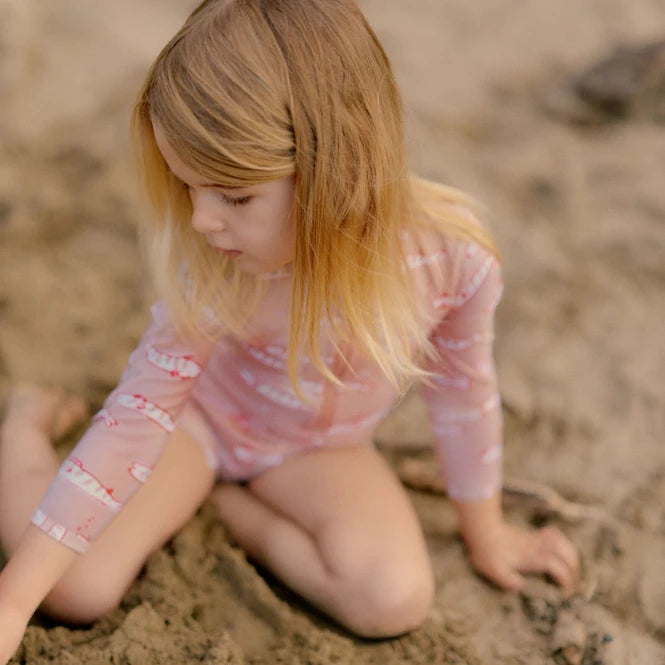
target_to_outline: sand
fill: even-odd
[[[643,113],[611,123],[579,125],[548,113],[545,102],[552,89],[616,46],[662,38],[662,3],[656,0],[525,2],[514,0],[363,0],[362,5],[393,60],[407,108],[410,163],[420,173],[462,187],[484,202],[505,262],[506,292],[498,313],[496,352],[506,420],[506,473],[548,484],[569,499],[602,507],[607,517],[573,524],[550,518],[580,546],[585,565],[585,593],[567,602],[544,580],[534,578],[521,596],[501,592],[472,573],[447,499],[411,490],[434,563],[438,588],[432,613],[421,630],[395,640],[369,642],[355,639],[307,607],[229,542],[210,505],[206,505],[182,533],[150,560],[118,611],[86,630],[72,630],[35,618],[16,657],[15,663],[205,663],[250,664],[412,663],[527,664],[574,662],[577,643],[587,665],[665,663],[665,397],[663,325],[665,318],[665,190],[662,186],[665,140],[662,126]],[[127,123],[132,100],[146,67],[194,4],[184,0],[59,0],[0,0],[0,404],[15,380],[56,383],[84,394],[95,409],[114,385],[147,320],[152,295],[135,246],[135,225],[139,215],[128,153]],[[392,460],[410,448],[422,454],[431,440],[416,393],[382,427],[377,438]],[[532,509],[513,507],[507,517],[515,523],[541,524],[544,518]]]

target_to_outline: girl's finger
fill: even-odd
[[[511,569],[507,569],[499,571],[495,571],[487,577],[490,579],[501,588],[511,591],[519,592],[524,588],[526,581],[524,577],[517,572]]]
[[[524,589],[526,582],[524,577],[518,573],[511,570],[509,570],[502,575],[500,580],[497,581],[501,587],[507,590],[518,592]]]
[[[551,536],[541,537],[545,534],[537,533],[532,534],[537,540],[534,547],[526,551],[524,556],[518,564],[518,569],[523,573],[544,573],[550,575],[554,580],[558,584],[565,588],[569,588],[575,580],[575,574],[574,569],[570,566],[566,560],[557,553],[555,544],[552,541]]]
[[[544,564],[543,571],[550,575],[559,585],[565,589],[571,588],[575,582],[575,577],[574,573],[565,561],[555,554],[550,554]]]
[[[554,527],[547,527],[537,534],[541,537],[541,551],[543,556],[555,555],[568,568],[570,579],[574,582],[579,579],[580,569],[579,554],[577,550],[563,533]]]
[[[578,550],[574,546],[565,536],[563,536],[557,543],[556,548],[556,552],[561,559],[566,562],[575,577],[578,578],[580,574],[580,558]]]

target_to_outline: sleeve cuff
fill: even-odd
[[[78,553],[84,554],[88,549],[91,544],[86,538],[68,529],[63,525],[48,517],[43,511],[38,508],[32,515],[30,522],[52,538]]]

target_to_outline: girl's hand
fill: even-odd
[[[566,592],[573,593],[579,585],[580,573],[579,557],[576,548],[560,530],[550,525],[532,532],[500,521],[481,536],[476,535],[472,540],[467,539],[470,561],[478,572],[502,588],[517,591],[523,589],[526,581],[521,573],[544,573],[550,575]]]
[[[0,665],[6,665],[17,650],[23,638],[29,619],[20,612],[8,607],[0,606]]]

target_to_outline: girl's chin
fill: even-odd
[[[247,274],[270,276],[280,276],[288,274],[291,270],[292,262],[284,263],[268,263],[262,262],[243,253],[239,256],[233,258],[235,264],[239,270]]]

